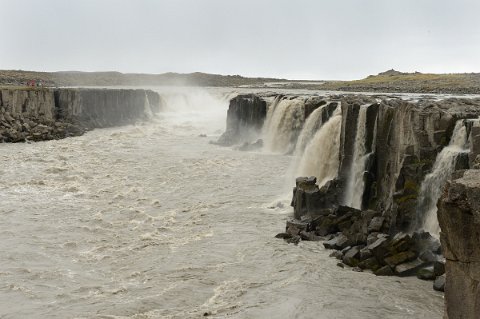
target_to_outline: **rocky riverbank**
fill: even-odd
[[[396,275],[401,276],[417,276],[421,279],[433,280],[444,274],[444,263],[439,241],[431,236],[428,232],[419,231],[411,233],[402,232],[392,233],[384,215],[380,211],[371,209],[362,211],[348,206],[337,205],[338,199],[332,196],[338,189],[338,182],[332,181],[319,188],[315,177],[299,177],[296,181],[292,203],[295,219],[287,222],[286,232],[278,234],[277,237],[285,239],[290,243],[297,243],[302,240],[313,241],[322,240],[325,248],[337,250],[330,255],[340,259],[342,263],[351,267],[358,271],[368,269],[380,276]]]
[[[82,89],[64,88],[58,89],[36,88],[6,88],[0,90],[0,142],[14,142],[37,141],[57,139],[79,135],[90,129],[129,124],[139,120],[144,120],[162,108],[162,102],[160,96],[155,92],[147,90],[93,89]]]

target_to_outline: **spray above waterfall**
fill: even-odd
[[[450,143],[438,154],[431,172],[427,175],[422,183],[421,187],[419,200],[417,208],[417,215],[419,220],[422,224],[421,227],[438,238],[440,230],[437,217],[437,202],[443,191],[444,186],[454,171],[457,159],[460,154],[468,152],[467,143],[467,132],[463,120],[458,120],[455,126]]]

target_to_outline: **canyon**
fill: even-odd
[[[229,157],[216,144],[250,152],[236,152],[251,165],[259,165],[257,175],[282,170],[284,162],[289,162],[285,184],[294,191],[290,196],[294,219],[287,220],[285,231],[276,236],[287,241],[274,243],[276,249],[286,249],[293,255],[297,246],[287,243],[315,242],[333,251],[330,255],[338,259],[337,266],[382,276],[416,277],[433,281],[433,289],[445,291],[445,315],[449,318],[474,318],[480,309],[478,284],[480,280],[478,216],[480,152],[480,98],[403,95],[380,95],[295,93],[258,91],[254,93],[245,91],[223,94],[229,105],[224,133],[206,149],[192,138],[188,138],[189,147],[201,153],[212,152],[225,158]],[[0,90],[0,142],[37,142],[82,136],[81,142],[89,144],[89,136],[97,136],[99,153],[102,143],[128,157],[110,141],[124,135],[129,143],[134,143],[138,128],[129,129],[128,125],[160,121],[164,116],[170,123],[166,149],[174,149],[184,141],[182,134],[196,133],[195,138],[215,135],[210,124],[202,127],[207,136],[189,121],[178,125],[175,112],[186,111],[179,102],[188,98],[152,90],[64,88],[54,89],[5,89]],[[141,128],[151,142],[136,148],[155,153],[155,143],[161,145],[165,127]],[[240,164],[232,160],[238,166],[228,168],[229,172],[250,186],[249,196],[259,205],[262,198],[256,187],[234,171]],[[83,135],[95,128],[110,128],[124,125],[128,127],[107,137],[101,132]],[[274,190],[260,182],[271,197],[281,189],[281,178],[276,176]],[[302,260],[311,259],[313,268],[319,261],[307,251]],[[170,200],[174,190],[162,198],[165,205],[172,209]],[[214,103],[212,98],[201,98],[195,105]],[[204,174],[208,170],[196,162],[192,169],[203,169],[195,176]],[[66,140],[64,147],[76,152],[76,139],[71,146]],[[144,205],[153,215],[159,204]],[[211,110],[202,109],[192,117],[208,114]],[[200,190],[193,177],[199,196],[212,197]],[[268,209],[282,209],[282,202],[278,202]],[[38,143],[39,152],[52,144]],[[262,223],[261,218],[250,215],[257,225]],[[14,186],[6,189],[15,197]],[[12,148],[4,148],[8,154],[15,154]],[[118,197],[126,208],[129,203]],[[90,205],[94,205],[96,196],[92,196]],[[151,187],[157,189],[158,185],[151,181]],[[43,187],[36,181],[32,187]],[[205,305],[200,310],[210,313]],[[214,163],[212,156],[205,163]],[[75,185],[70,192],[83,186]],[[160,227],[152,233],[159,235]],[[131,196],[126,189],[123,196]],[[219,192],[224,187],[216,184]],[[21,154],[27,150],[19,147]],[[69,175],[62,169],[59,173]]]

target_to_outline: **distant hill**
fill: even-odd
[[[430,74],[417,72],[411,73],[404,73],[392,69],[375,75],[371,75],[364,79],[351,81],[327,81],[316,89],[364,92],[387,92],[428,93],[441,93],[464,94],[480,94],[480,73],[444,74]]]
[[[83,72],[77,71],[43,72],[8,70],[0,71],[0,86],[19,86],[26,85],[30,80],[40,81],[46,86],[163,86],[167,85],[178,86],[244,87],[280,88],[360,92],[423,93],[479,94],[480,94],[480,73],[447,74],[407,73],[392,69],[375,75],[370,75],[364,79],[351,81],[305,81],[270,78],[251,78],[238,75],[225,75],[202,73],[198,72],[185,74],[177,73],[151,74],[142,74],[111,72]]]
[[[30,80],[40,81],[46,86],[145,86],[178,85],[201,86],[255,86],[262,85],[267,82],[285,82],[285,79],[265,78],[253,78],[243,77],[239,75],[223,75],[203,73],[198,72],[186,74],[176,73],[152,74],[126,74],[118,72],[87,72],[73,71],[51,72],[40,72],[16,70],[5,70],[0,72],[0,85],[26,85]]]

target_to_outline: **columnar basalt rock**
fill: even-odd
[[[365,187],[363,191],[363,208],[375,209],[383,213],[390,227],[390,232],[407,231],[415,228],[418,216],[416,210],[420,186],[425,176],[432,167],[436,157],[440,150],[447,145],[458,119],[478,117],[480,110],[480,102],[476,100],[458,100],[456,105],[452,107],[452,100],[445,101],[424,101],[414,102],[397,99],[378,99],[368,107],[367,114],[366,151],[369,156],[366,162],[364,177]],[[360,106],[373,102],[367,98],[354,96],[342,99],[342,110],[343,114],[339,177],[344,180],[350,172],[352,151],[355,138],[356,117]],[[456,168],[466,168],[465,160],[460,160]]]
[[[248,143],[253,141],[258,138],[258,135],[262,128],[266,117],[267,109],[267,103],[262,97],[251,94],[249,95],[240,95],[234,98],[230,102],[227,114],[227,121],[226,130],[216,143],[223,146],[229,146],[242,143]]]
[[[478,318],[480,313],[480,190],[480,170],[468,170],[455,174],[457,175],[452,181],[448,183],[438,204],[438,214],[441,230],[441,239],[443,251],[446,259],[445,309],[446,318],[457,318],[470,319]]]
[[[158,112],[162,107],[161,97],[155,92],[147,90],[99,89],[74,89],[67,88],[53,89],[41,88],[33,89],[29,88],[21,89],[13,88],[0,90],[0,142],[12,142],[35,141],[56,139],[83,134],[86,130],[105,127],[129,124],[139,120],[147,119],[152,112]]]

